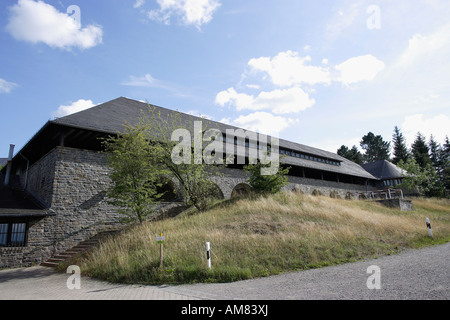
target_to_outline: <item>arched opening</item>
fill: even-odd
[[[178,197],[174,183],[172,181],[168,181],[161,186],[157,186],[157,193],[163,195],[159,199],[160,202],[170,202],[178,200],[179,197]]]
[[[209,198],[220,200],[223,200],[224,198],[223,192],[222,191],[218,185],[212,182],[211,183],[211,189],[210,193]]]
[[[251,188],[248,184],[244,183],[239,183],[241,184],[236,185],[233,190],[231,196],[231,198],[233,198],[247,195],[251,193]]]

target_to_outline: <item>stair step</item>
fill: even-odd
[[[53,257],[53,258],[57,259],[61,259],[66,260],[73,257],[75,255],[71,254],[59,254]]]
[[[58,263],[50,262],[44,262],[40,264],[41,266],[52,267],[54,268],[58,266]]]
[[[49,259],[45,262],[50,262],[59,263],[65,261],[65,259],[62,259],[54,257]]]
[[[52,267],[57,267],[59,263],[60,263],[74,256],[87,251],[99,244],[99,242],[107,237],[118,232],[103,232],[98,234],[97,234],[91,238],[84,241],[69,249],[50,258],[46,261],[40,264],[43,266]]]

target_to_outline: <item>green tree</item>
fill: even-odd
[[[440,172],[443,184],[447,194],[447,196],[450,195],[450,144],[448,136],[446,136],[445,142],[442,147],[440,153]]]
[[[287,175],[290,169],[290,167],[285,168],[279,167],[277,173],[272,175],[261,175],[261,168],[270,168],[270,164],[263,164],[258,160],[256,164],[249,164],[244,166],[244,170],[250,174],[249,183],[253,190],[259,193],[275,193],[280,191],[287,183]]]
[[[433,196],[441,197],[444,196],[444,191],[442,183],[441,183],[437,174],[431,164],[427,164],[425,168],[421,167],[419,163],[418,164],[414,158],[410,158],[405,162],[401,161],[396,165],[407,172],[406,173],[403,179],[402,183],[399,187],[409,191],[413,190],[417,190],[419,194],[430,197]]]
[[[421,168],[425,168],[432,163],[431,162],[431,161],[429,153],[429,148],[426,142],[426,140],[424,136],[419,132],[418,132],[414,141],[412,145],[411,146],[411,152],[414,158],[417,163]]]
[[[122,220],[129,221],[138,220],[141,224],[146,217],[154,213],[155,205],[161,195],[157,193],[157,188],[161,185],[160,172],[160,168],[157,164],[157,159],[150,149],[145,129],[142,125],[133,126],[127,125],[122,133],[103,141],[104,148],[108,156],[108,161],[110,169],[110,176],[112,184],[108,191],[108,196],[111,200],[110,203],[118,207],[118,211],[126,217]]]
[[[360,147],[365,151],[364,156],[364,162],[370,162],[380,160],[389,160],[390,154],[389,150],[390,148],[390,142],[384,141],[381,135],[374,135],[371,131],[367,135],[363,136],[360,142]]]
[[[408,149],[406,145],[406,140],[400,130],[397,126],[395,126],[392,140],[393,146],[393,157],[392,161],[395,165],[401,161],[406,162],[410,155],[409,154]]]
[[[345,158],[358,164],[362,164],[363,162],[363,156],[355,145],[350,149],[347,146],[343,145],[337,150],[337,154]]]
[[[184,195],[185,203],[193,206],[200,211],[205,210],[209,199],[217,195],[217,186],[208,179],[213,174],[221,176],[214,166],[206,164],[203,160],[197,165],[193,160],[192,145],[189,144],[188,156],[191,161],[187,163],[175,164],[172,159],[172,151],[178,142],[171,140],[172,133],[177,129],[189,129],[187,124],[181,118],[181,114],[175,112],[163,115],[153,107],[149,107],[148,111],[143,113],[136,125],[126,125],[123,133],[104,141],[105,150],[108,156],[111,173],[112,186],[109,192],[111,203],[119,207],[119,211],[131,218],[135,217],[141,222],[149,215],[153,214],[157,202],[164,194],[158,191],[165,183],[176,180],[177,193]]]
[[[178,129],[185,129],[193,133],[193,124],[188,124],[182,120],[180,113],[170,113],[163,115],[157,112],[155,108],[150,107],[149,112],[142,115],[142,120],[147,133],[148,140],[152,141],[150,148],[154,154],[158,155],[158,165],[164,168],[164,174],[178,182],[177,187],[179,193],[184,195],[184,200],[187,205],[193,206],[199,211],[204,211],[207,207],[208,201],[216,197],[218,193],[216,185],[208,179],[213,175],[217,176],[221,175],[216,165],[207,164],[203,158],[200,163],[196,163],[192,150],[194,149],[193,142],[190,142],[190,148],[186,150],[189,161],[181,163],[174,163],[172,156],[173,151],[178,142],[171,139],[173,132]],[[206,127],[208,122],[202,121]],[[204,128],[203,133],[208,128]]]

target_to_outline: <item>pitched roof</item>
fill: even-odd
[[[367,163],[362,165],[363,168],[377,178],[382,180],[400,178],[404,177],[403,170],[392,163],[386,160],[378,160],[378,161]]]
[[[114,134],[118,132],[123,132],[125,123],[135,124],[145,111],[150,110],[147,108],[154,108],[154,112],[160,115],[160,119],[168,119],[170,114],[178,114],[182,123],[186,123],[186,129],[193,128],[193,122],[201,120],[205,123],[205,127],[218,129],[225,134],[226,129],[243,129],[237,127],[172,110],[152,105],[127,98],[121,97],[96,106],[86,110],[50,121],[50,123],[60,125],[81,129]],[[316,156],[338,161],[342,164],[339,166],[288,156],[283,159],[283,162],[292,165],[338,173],[353,175],[369,179],[377,179],[358,165],[334,153],[279,138],[279,144],[280,148],[285,148]]]

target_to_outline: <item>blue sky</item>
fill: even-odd
[[[341,144],[358,146],[361,137],[371,131],[390,141],[395,126],[399,126],[410,144],[418,130],[428,138],[432,133],[441,144],[450,129],[450,4],[447,0],[346,1],[246,0],[1,0],[0,5],[0,157],[7,157],[10,142],[16,145],[16,152],[49,120],[123,96],[165,107],[262,132],[277,131],[282,138],[335,152]]]

